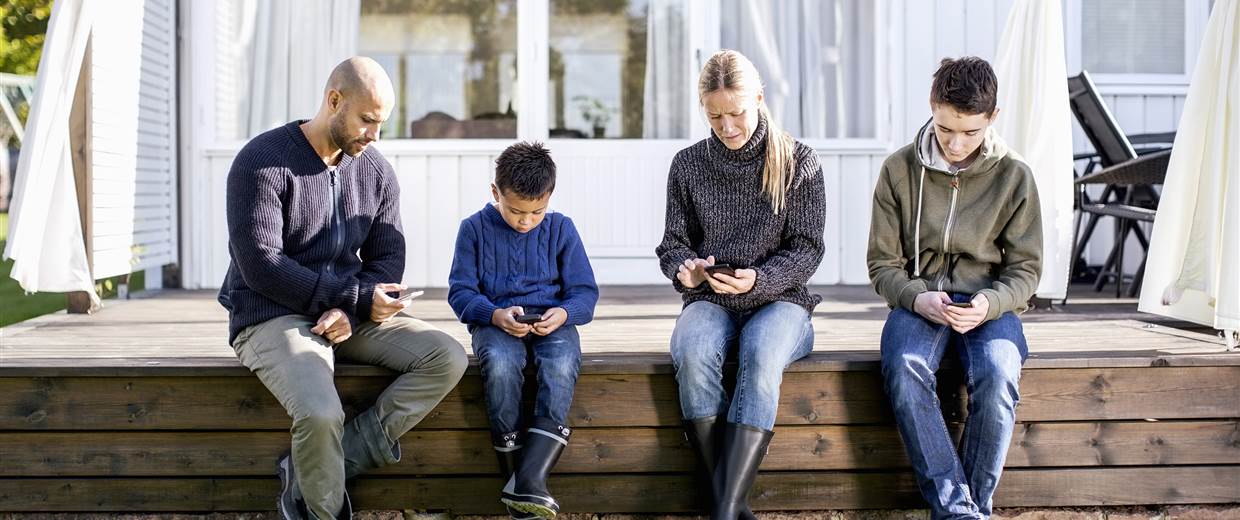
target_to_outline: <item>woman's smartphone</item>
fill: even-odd
[[[712,275],[718,273],[724,274],[728,276],[735,277],[735,268],[729,264],[717,264],[705,266],[705,270],[708,275]]]
[[[539,322],[543,320],[543,314],[532,313],[530,314],[525,314],[515,317],[515,321],[522,324],[533,324]]]

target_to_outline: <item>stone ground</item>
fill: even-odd
[[[1076,508],[1035,509],[1031,508],[1003,508],[995,511],[994,520],[1240,520],[1240,503],[1230,505],[1142,507]],[[94,513],[80,514],[66,513],[56,514],[36,513],[26,514],[0,513],[0,520],[279,520],[278,514],[272,511],[249,513],[178,514],[106,514]],[[769,512],[759,513],[758,518],[766,520],[929,520],[928,512],[924,510],[834,510],[790,513]],[[443,513],[421,513],[414,511],[362,511],[354,514],[355,520],[506,520],[506,516],[455,516]],[[556,520],[696,520],[704,517],[684,515],[571,514],[559,515]]]

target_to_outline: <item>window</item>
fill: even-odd
[[[688,138],[688,104],[693,78],[689,78],[685,4],[684,0],[550,0],[549,46],[548,121],[550,137],[585,138]]]
[[[382,135],[397,138],[513,138],[517,136],[516,88],[516,57],[517,39],[516,0],[466,0],[386,1],[366,0],[361,2],[360,30],[358,34],[358,52],[376,59],[391,76],[397,92],[397,101],[391,117],[385,124]]]
[[[1185,32],[1186,2],[1178,0],[1081,0],[1082,67],[1093,74],[1186,74]]]
[[[723,48],[735,49],[748,57],[756,66],[763,78],[767,104],[776,120],[795,137],[803,139],[843,138],[875,138],[877,131],[876,36],[878,32],[874,2],[866,0],[826,0],[811,2],[752,0],[722,0],[721,43]]]

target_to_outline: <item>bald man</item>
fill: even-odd
[[[291,416],[292,450],[276,462],[282,486],[277,505],[283,519],[350,517],[352,508],[345,490],[345,479],[400,460],[399,438],[421,420],[458,382],[468,363],[462,346],[442,331],[409,316],[396,314],[409,304],[396,299],[405,263],[405,244],[400,222],[399,187],[391,164],[372,146],[394,105],[392,82],[375,61],[357,56],[339,64],[331,74],[315,119],[294,121],[256,136],[242,149],[232,164],[227,183],[227,215],[231,263],[218,299],[230,314],[229,339],[240,361],[257,375]],[[336,360],[382,366],[400,374],[371,407],[348,422],[332,380]]]

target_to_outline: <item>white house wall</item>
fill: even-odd
[[[93,274],[95,278],[114,276],[176,262],[177,254],[174,136],[175,106],[175,16],[173,0],[123,0],[110,3],[106,14],[93,28],[91,48],[91,145]]]
[[[940,57],[970,55],[992,59],[1012,1],[897,0],[887,5],[886,54],[890,56],[880,88],[890,89],[890,122],[884,142],[815,142],[824,171],[827,196],[826,254],[812,282],[822,284],[868,284],[865,260],[872,191],[881,164],[887,154],[911,140],[915,132],[929,117],[928,94],[931,77]],[[674,153],[692,141],[590,140],[552,140],[548,143],[559,166],[560,180],[551,205],[571,216],[580,230],[600,284],[666,283],[652,252],[662,233],[667,168]],[[405,282],[415,286],[445,287],[458,223],[488,200],[494,158],[508,141],[424,142],[380,141],[377,146],[395,166],[402,188],[403,222],[408,248]],[[187,255],[205,264],[185,272],[186,287],[219,287],[228,264],[224,214],[224,179],[239,144],[211,148],[196,158],[208,164],[195,170],[210,177],[197,185],[210,187],[206,195],[204,232],[187,247]],[[1099,85],[1127,134],[1175,130],[1183,102],[1184,88],[1143,89],[1139,87]],[[1088,251],[1090,263],[1100,263],[1110,248],[1110,223],[1100,228]],[[1074,142],[1077,150],[1087,149],[1078,129]]]

